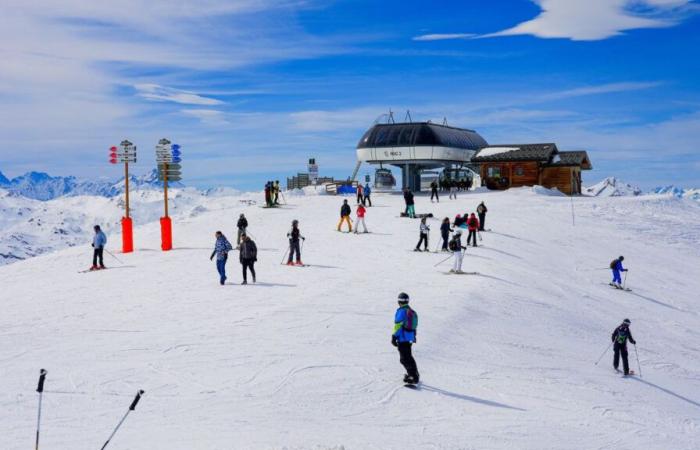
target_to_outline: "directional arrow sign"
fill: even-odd
[[[177,164],[173,163],[174,164],[168,164],[167,167],[168,170],[181,170],[181,164]],[[163,165],[159,163],[158,168],[159,171],[163,169]]]
[[[168,180],[168,182],[179,182],[183,179],[180,177],[170,177],[169,175]],[[159,182],[163,182],[164,180],[164,178],[160,177],[158,179]]]

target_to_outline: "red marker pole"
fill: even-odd
[[[168,251],[172,249],[172,223],[168,213],[168,181],[167,176],[168,164],[163,162],[164,203],[164,217],[160,218],[161,230],[161,240],[162,242],[161,247],[163,251]]]
[[[132,220],[130,217],[129,190],[129,179],[128,162],[124,162],[125,172],[125,217],[123,217],[121,222],[122,226],[123,253],[128,253],[133,252],[133,225]]]

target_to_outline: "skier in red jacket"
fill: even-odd
[[[473,212],[467,221],[467,224],[469,232],[467,240],[467,247],[473,236],[473,247],[477,247],[477,233],[479,229],[479,220]]]
[[[357,234],[359,233],[360,223],[364,229],[364,233],[368,233],[364,218],[365,217],[366,209],[362,204],[359,204],[356,210],[356,214],[357,218],[356,221],[356,225],[354,233]]]

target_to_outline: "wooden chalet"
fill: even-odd
[[[482,183],[492,190],[502,190],[514,187],[539,185],[549,188],[555,188],[568,195],[581,194],[581,171],[593,169],[586,151],[559,151],[554,143],[544,143],[542,144],[500,145],[487,146],[481,149],[472,157],[471,162],[480,165],[480,172]]]

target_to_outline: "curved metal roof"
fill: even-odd
[[[425,122],[415,123],[377,124],[364,133],[356,148],[399,147],[432,146],[437,146],[475,150],[489,145],[479,134],[472,130],[457,128]]]

